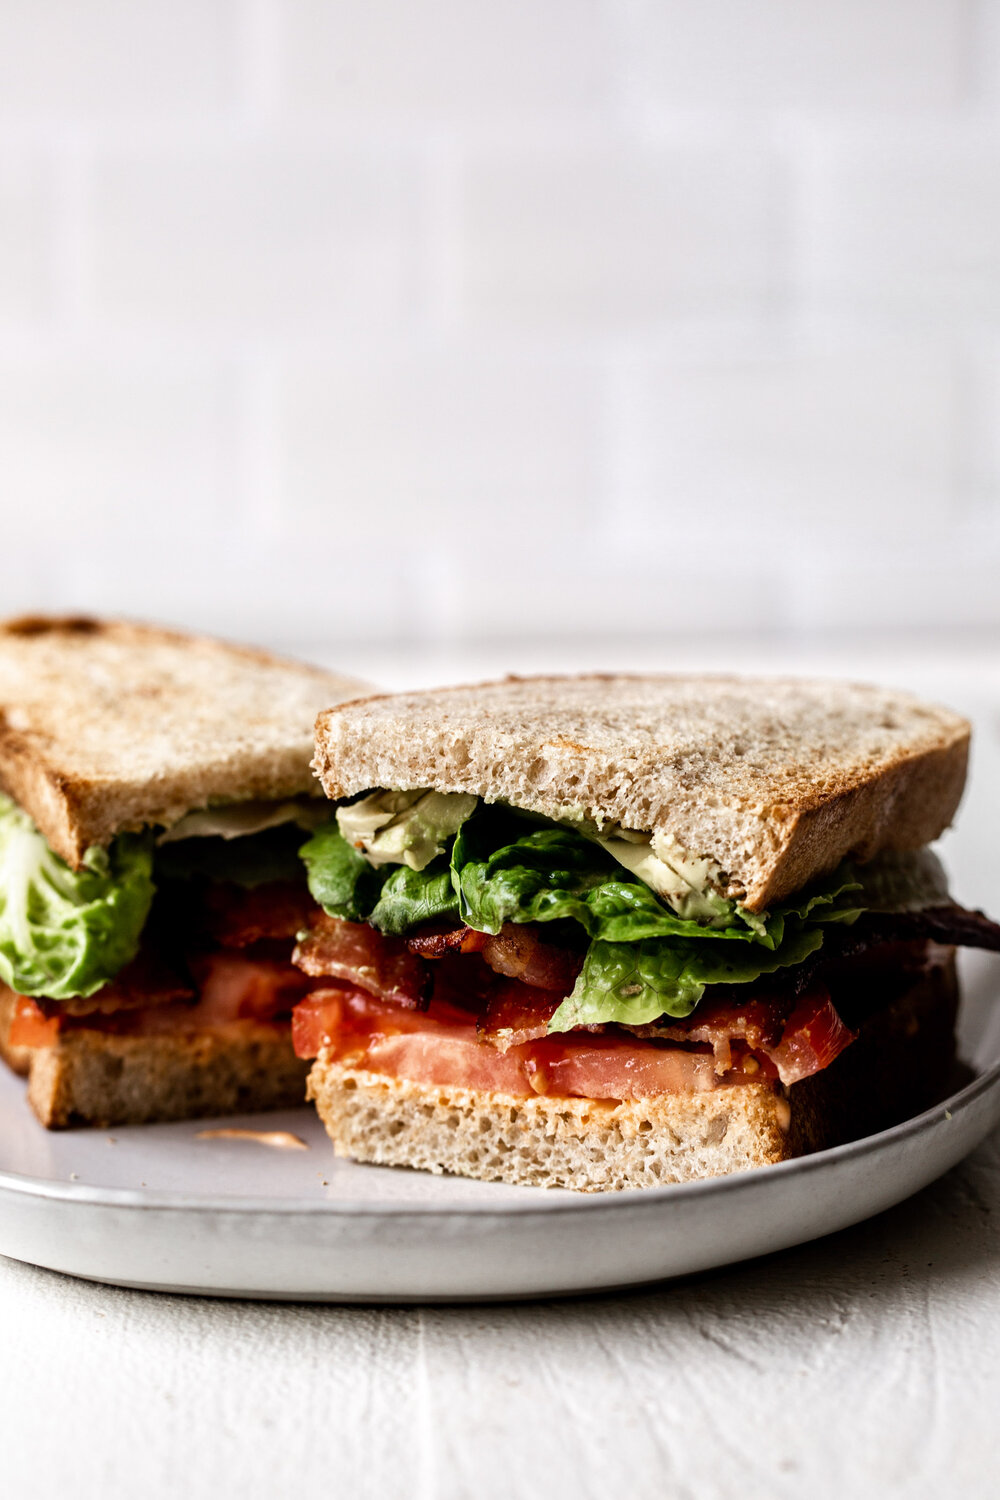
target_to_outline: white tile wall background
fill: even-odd
[[[289,643],[316,639],[435,645],[538,635],[696,639],[717,634],[976,630],[1000,642],[1000,0],[202,0],[0,0],[0,605],[118,609]]]

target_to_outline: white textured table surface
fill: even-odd
[[[661,1289],[567,1303],[422,1309],[265,1305],[178,1298],[103,1288],[0,1259],[0,1494],[13,1500],[294,1496],[465,1497],[675,1497],[679,1500],[774,1500],[778,1497],[995,1497],[1000,1491],[1000,1137],[994,1137],[961,1167],[911,1202],[843,1234],[763,1261]],[[1000,822],[1000,670],[986,661],[913,665],[841,659],[815,665],[914,685],[974,714],[979,733],[973,787],[947,851],[959,897],[1000,909],[1000,885],[993,853]],[[406,677],[453,675],[450,665]]]

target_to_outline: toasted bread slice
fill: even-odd
[[[331,1061],[321,1052],[310,1073],[308,1089],[338,1155],[361,1161],[526,1185],[595,1191],[656,1186],[725,1174],[771,1164],[880,1130],[926,1108],[944,1093],[953,1063],[957,990],[953,950],[940,950],[940,962],[925,972],[906,992],[869,1017],[858,1038],[824,1071],[787,1088],[763,1079],[702,1093],[666,1094],[645,1100],[622,1102],[545,1096],[527,1098],[400,1080]]]
[[[116,833],[148,824],[172,825],[191,809],[217,802],[282,798],[319,791],[309,769],[314,718],[319,709],[364,689],[359,682],[262,652],[180,632],[136,624],[92,619],[37,617],[0,624],[0,786],[27,811],[55,851],[76,868],[89,846],[107,844]]]
[[[150,1036],[130,1036],[83,1029],[69,1031],[54,1046],[31,1049],[28,1074],[28,1100],[41,1123],[50,1129],[84,1125],[104,1127],[199,1118],[294,1107],[304,1103],[308,1065],[294,1055],[289,1027],[241,1020],[207,1030]]]
[[[154,1035],[123,1034],[84,1025],[63,1032],[50,1046],[13,1045],[9,1040],[19,995],[0,983],[0,1057],[15,1072],[28,1078],[28,1099],[41,1123],[50,1128],[83,1125],[133,1124],[292,1107],[304,1102],[308,1064],[294,1056],[289,1022],[233,1021],[199,1029],[194,1025]]]
[[[714,858],[729,879],[729,893],[759,911],[793,893],[849,856],[866,860],[882,850],[914,850],[934,840],[951,823],[964,787],[970,728],[965,719],[910,696],[859,684],[804,680],[699,676],[520,677],[476,686],[348,701],[321,714],[317,722],[315,768],[331,799],[376,788],[457,790],[557,818],[572,812],[639,831],[665,831],[693,854]]]

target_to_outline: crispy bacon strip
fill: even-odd
[[[317,907],[304,884],[282,881],[268,883],[249,889],[226,883],[208,883],[202,893],[199,917],[206,933],[223,948],[242,948],[265,940],[294,940],[299,932],[307,926]]]
[[[402,938],[385,936],[366,924],[339,920],[319,910],[312,918],[307,933],[294,949],[293,962],[308,975],[346,981],[379,998],[409,1009],[426,1009],[432,988],[432,970],[415,954],[411,952]]]
[[[474,1017],[483,1012],[498,983],[498,976],[488,966],[479,953],[447,953],[428,966],[432,977],[432,1001],[449,1004]]]
[[[832,965],[858,957],[870,950],[887,944],[928,940],[942,944],[1000,951],[1000,925],[980,911],[968,910],[953,903],[917,911],[891,913],[867,912],[849,927],[830,926],[825,930],[823,947],[795,970],[795,993],[802,994],[811,988],[816,976]]]
[[[824,986],[817,985],[796,1003],[789,996],[750,1000],[740,1005],[729,999],[710,1000],[699,1005],[690,1018],[636,1029],[639,1034],[684,1042],[712,1045],[717,1070],[721,1075],[733,1067],[733,1044],[771,1060],[782,1082],[788,1085],[827,1067],[857,1035],[845,1025]]]
[[[408,949],[421,957],[439,959],[451,953],[471,953],[481,951],[489,941],[489,935],[468,927],[459,926],[443,931],[425,931],[412,934],[405,939]]]
[[[941,944],[1000,951],[1000,924],[987,917],[982,911],[967,909],[953,903],[913,912],[889,914],[872,913],[861,919],[858,925],[871,926],[883,932],[883,940],[907,940],[926,937]]]
[[[789,1004],[773,999],[754,999],[739,1005],[728,999],[703,1001],[689,1018],[635,1028],[637,1034],[690,1043],[709,1044],[714,1050],[717,1072],[724,1073],[732,1066],[732,1042],[743,1042],[750,1050],[766,1052],[780,1042]]]
[[[489,937],[482,949],[483,957],[488,965],[498,973],[521,982],[527,986],[564,996],[570,993],[582,966],[582,954],[539,939],[536,928],[520,924],[505,924],[496,936]]]
[[[546,1036],[550,1019],[561,1002],[561,997],[553,995],[552,991],[533,987],[516,980],[509,980],[498,983],[487,1001],[485,1011],[477,1018],[477,1032],[480,1040],[489,1043],[501,1052],[506,1052],[509,1047]]]
[[[572,988],[582,964],[582,956],[575,952],[542,940],[532,925],[504,924],[499,934],[490,935],[468,927],[456,927],[446,931],[416,933],[406,939],[408,949],[424,957],[438,959],[453,953],[481,953],[487,964],[498,974],[517,979],[534,988],[568,994]]]

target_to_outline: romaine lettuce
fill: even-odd
[[[368,917],[370,924],[387,934],[402,934],[423,923],[444,918],[457,919],[459,915],[459,903],[453,886],[450,868],[446,860],[440,858],[419,872],[405,865],[395,868],[384,884],[378,901]]]
[[[377,869],[343,837],[335,819],[319,828],[309,840],[300,847],[299,856],[306,865],[309,890],[315,900],[329,915],[348,920],[364,920],[375,905],[387,875],[385,869]]]
[[[456,901],[448,893],[445,858],[439,857],[421,871],[397,864],[390,874],[384,865],[376,867],[340,834],[337,822],[324,825],[299,852],[307,864],[311,894],[332,915],[357,920],[369,918],[383,930],[398,932],[433,917],[455,915],[475,929],[496,934],[504,924],[575,919],[593,939],[634,942],[664,937],[754,943],[773,951],[782,943],[786,920],[850,921],[860,908],[850,895],[859,888],[849,868],[845,866],[805,897],[765,914],[753,914],[732,903],[729,924],[709,926],[677,916],[643,880],[632,876],[597,843],[568,828],[498,807],[481,807],[458,828],[447,865]]]
[[[352,921],[367,920],[381,931],[398,935],[434,918],[458,916],[458,902],[447,860],[439,859],[419,872],[405,865],[375,867],[343,837],[336,821],[323,826],[298,852],[307,867],[309,889],[314,899],[332,916]]]
[[[569,916],[585,920],[587,893],[607,883],[611,871],[620,869],[599,847],[573,832],[556,826],[526,828],[505,814],[486,808],[464,824],[456,837],[451,856],[452,878],[458,895],[462,920],[482,932],[497,933],[506,922],[544,921]]]
[[[570,829],[550,825],[523,831],[523,823],[487,808],[464,824],[455,841],[451,863],[463,921],[478,930],[496,933],[505,922],[541,922],[574,917],[594,939],[634,942],[655,938],[687,938],[701,941],[730,940],[759,944],[774,952],[782,943],[786,920],[853,921],[861,908],[851,895],[860,888],[849,867],[844,866],[808,894],[767,914],[753,914],[732,903],[730,924],[709,926],[677,916],[640,878],[629,879],[620,864],[598,845]]]
[[[562,1003],[549,1022],[549,1032],[560,1032],[579,1026],[615,1023],[632,1026],[650,1024],[663,1015],[679,1018],[689,1015],[698,1003],[707,985],[748,983],[779,968],[800,963],[823,944],[822,929],[802,926],[788,932],[780,946],[773,952],[758,946],[722,945],[686,939],[649,939],[637,942],[592,941],[573,991]]]
[[[112,979],[135,956],[154,892],[151,835],[120,835],[107,850],[92,848],[86,853],[82,869],[74,871],[52,851],[29,817],[8,798],[0,795],[0,979],[20,994],[58,999],[92,994]]]

